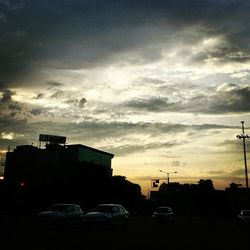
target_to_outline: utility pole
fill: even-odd
[[[242,127],[242,134],[235,136],[239,139],[242,139],[243,141],[243,147],[244,159],[245,171],[246,185],[247,190],[248,188],[248,174],[247,165],[246,150],[246,145],[245,140],[250,137],[249,136],[248,134],[245,134],[244,127],[244,121],[241,121]]]

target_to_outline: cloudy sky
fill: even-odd
[[[143,0],[139,1],[129,0],[0,0],[0,158],[3,166],[6,148],[24,144],[36,144],[40,133],[66,136],[68,144],[79,143],[115,154],[112,164],[114,175],[124,175],[130,180],[141,185],[145,192],[149,191],[152,178],[166,178],[158,169],[168,172],[179,172],[170,176],[170,181],[178,181],[182,183],[195,183],[202,178],[211,178],[216,188],[224,189],[232,182],[245,184],[242,142],[235,137],[241,133],[241,120],[245,121],[246,133],[250,127],[250,2],[243,0]]]

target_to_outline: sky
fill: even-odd
[[[0,160],[1,164],[0,171],[4,171],[4,160],[7,148],[14,149],[17,145],[30,144],[37,145],[39,134],[67,136],[67,144],[82,144],[115,154],[112,162],[113,174],[126,176],[128,180],[141,185],[143,192],[147,193],[151,188],[151,180],[158,177],[163,183],[168,171],[171,181],[183,183],[196,183],[201,179],[212,179],[216,189],[223,189],[233,182],[245,185],[244,164],[242,141],[235,137],[241,133],[241,121],[245,121],[245,132],[250,132],[250,2],[243,0],[130,0],[0,0]],[[250,149],[248,141],[246,147]]]

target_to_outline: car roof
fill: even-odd
[[[102,203],[104,204],[99,204],[96,206],[121,206],[123,205],[111,203]]]
[[[159,207],[155,208],[157,209],[173,209],[171,207],[167,206],[161,206]]]
[[[250,212],[250,210],[248,209],[245,209],[241,210],[241,212]]]
[[[52,206],[80,206],[78,204],[64,203],[54,203],[56,204],[52,204]]]

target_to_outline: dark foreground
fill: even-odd
[[[65,249],[109,249],[157,249],[160,247],[164,249],[240,249],[244,247],[250,246],[250,229],[240,227],[234,221],[226,219],[224,220],[218,220],[214,223],[205,218],[191,217],[177,217],[173,224],[161,225],[154,226],[151,221],[150,217],[132,217],[130,225],[127,229],[110,228],[105,229],[101,228],[97,229],[80,227],[50,228],[41,228],[36,225],[34,218],[27,216],[0,216],[0,248],[3,249],[34,250]]]

